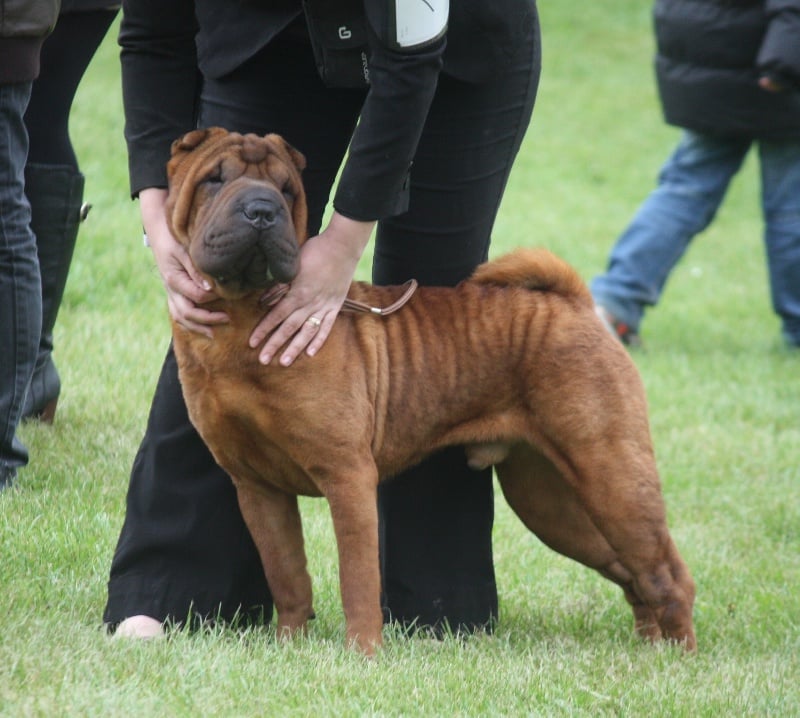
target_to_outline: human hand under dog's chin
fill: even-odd
[[[213,326],[227,323],[228,319],[226,313],[206,310],[202,305],[217,298],[204,278],[197,272],[188,253],[172,235],[167,226],[165,208],[166,190],[154,188],[143,190],[140,194],[140,206],[144,228],[166,291],[168,308],[171,318],[186,329],[209,337],[213,336]]]
[[[283,345],[288,344],[278,359],[282,366],[289,366],[304,351],[310,356],[315,355],[323,345],[329,335],[339,311],[346,297],[359,260],[369,240],[375,223],[354,221],[335,212],[328,227],[317,236],[305,242],[300,251],[300,269],[285,296],[273,306],[251,335],[250,346],[254,348],[266,341],[259,354],[260,363],[268,364]]]

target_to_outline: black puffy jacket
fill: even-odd
[[[14,83],[31,81],[39,74],[39,56],[42,43],[55,24],[59,8],[59,0],[0,0],[0,83]]]
[[[66,14],[68,13],[101,10],[109,10],[118,9],[121,5],[121,0],[61,0],[61,14]]]
[[[657,45],[656,74],[665,120],[671,124],[708,134],[766,139],[800,138],[800,0],[656,0],[654,11],[655,36]],[[774,93],[761,89],[757,80],[764,75],[771,75],[787,88],[784,92]]]

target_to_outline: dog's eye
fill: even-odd
[[[207,185],[218,185],[223,182],[222,169],[223,167],[219,166],[212,169],[209,169],[208,172],[203,179],[202,182]]]
[[[282,188],[282,193],[285,198],[289,201],[293,201],[295,198],[295,193],[292,186],[289,183]]]

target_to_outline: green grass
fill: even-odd
[[[781,349],[778,322],[771,312],[763,258],[756,163],[750,158],[713,227],[699,239],[671,278],[663,303],[649,314],[643,331],[648,350],[634,355],[648,390],[652,425],[673,534],[696,578],[698,655],[685,658],[675,647],[642,645],[631,633],[631,617],[619,591],[589,571],[549,551],[528,534],[498,498],[495,543],[501,617],[496,636],[436,642],[387,633],[386,649],[373,663],[343,650],[343,629],[330,520],[323,501],[303,501],[318,616],[307,639],[278,646],[269,629],[176,634],[168,641],[143,644],[110,641],[100,627],[109,563],[122,521],[128,472],[145,423],[152,391],[169,336],[163,291],[149,252],[142,247],[137,207],[128,198],[115,38],[109,36],[81,88],[71,125],[94,209],[82,232],[56,335],[57,361],[65,384],[55,427],[25,426],[22,433],[33,457],[14,489],[0,495],[0,716],[513,715],[800,716],[798,615],[800,576],[800,356]],[[565,257],[588,279],[602,269],[612,243],[652,184],[678,133],[662,122],[653,87],[648,4],[630,0],[575,4],[543,0],[544,73],[533,122],[512,178],[495,232],[494,253],[520,245],[545,245]]]

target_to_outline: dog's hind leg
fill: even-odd
[[[276,633],[279,639],[288,638],[297,633],[304,631],[308,620],[313,617],[311,580],[307,570],[301,519],[296,496],[285,493],[267,484],[252,487],[242,482],[235,481],[240,508],[244,519],[259,553],[278,617]]]
[[[592,568],[621,586],[633,611],[636,631],[645,638],[655,640],[663,637],[684,642],[687,648],[693,649],[695,642],[691,619],[691,608],[694,595],[693,583],[667,532],[660,495],[647,498],[647,504],[655,501],[656,509],[640,505],[637,497],[623,496],[622,503],[628,507],[622,513],[612,507],[613,519],[604,507],[619,501],[612,490],[600,498],[598,508],[584,498],[585,487],[570,485],[553,463],[528,444],[518,444],[513,447],[507,459],[496,467],[499,483],[509,504],[529,529],[551,548]]]
[[[664,638],[681,643],[688,651],[696,648],[692,611],[695,595],[695,584],[669,533],[663,496],[652,452],[626,437],[616,441],[600,441],[570,456],[570,464],[574,472],[573,488],[592,521],[616,552],[619,567],[630,575],[633,592],[652,611]]]

